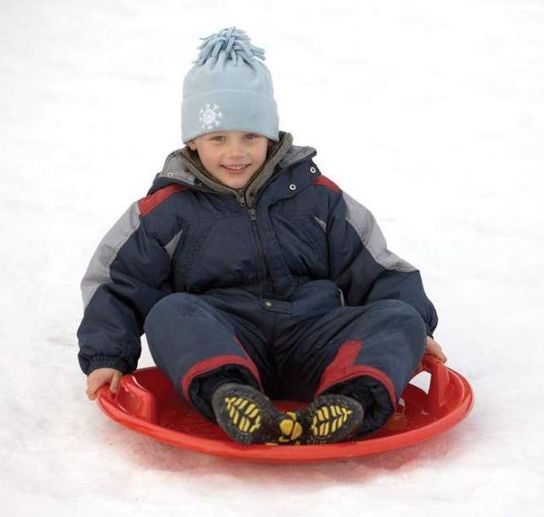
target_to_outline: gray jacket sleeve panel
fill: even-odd
[[[412,265],[389,250],[384,236],[373,215],[368,209],[343,192],[339,196],[329,218],[327,230],[329,249],[329,260],[331,277],[343,291],[347,305],[360,305],[383,299],[396,299],[409,304],[418,311],[426,325],[428,335],[432,335],[438,321],[435,308],[425,294],[419,271]]]
[[[107,234],[98,246],[82,282],[82,289],[85,307],[83,318],[77,333],[80,347],[78,358],[82,371],[87,374],[99,367],[113,367],[127,374],[136,369],[141,350],[140,337],[143,331],[143,322],[148,311],[158,300],[172,291],[169,279],[171,267],[171,241],[166,246],[160,243],[156,235],[148,231],[146,218],[140,215],[138,204],[134,203]]]

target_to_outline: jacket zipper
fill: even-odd
[[[242,190],[237,190],[237,197],[242,207],[247,209],[250,216],[252,232],[256,243],[257,251],[257,271],[259,284],[264,287],[264,292],[268,293],[269,283],[267,277],[267,265],[264,256],[264,252],[258,228],[257,229],[256,209],[248,207]]]

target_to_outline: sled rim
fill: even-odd
[[[181,448],[231,459],[268,463],[305,463],[352,459],[409,446],[428,440],[452,428],[469,414],[473,406],[474,400],[471,386],[461,374],[435,361],[427,359],[427,364],[423,363],[424,370],[428,371],[433,368],[443,374],[447,374],[449,396],[455,396],[455,405],[449,409],[442,408],[443,415],[418,428],[384,436],[323,445],[243,445],[230,440],[226,441],[198,436],[185,432],[164,427],[133,415],[115,401],[116,396],[110,392],[109,387],[105,386],[100,389],[96,400],[99,407],[109,418],[134,431],[151,437],[161,442]],[[156,370],[156,366],[137,370],[134,374]],[[130,377],[139,385],[133,374],[122,378]],[[431,384],[436,372],[431,371]]]

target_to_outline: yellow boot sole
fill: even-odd
[[[297,442],[304,432],[301,423],[297,421],[297,415],[291,412],[285,413],[280,411],[273,405],[272,401],[262,393],[250,386],[239,384],[229,383],[221,386],[214,393],[212,400],[212,405],[218,423],[227,434],[236,442],[246,444],[266,444],[270,445],[293,444]]]

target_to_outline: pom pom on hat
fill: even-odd
[[[197,59],[192,62],[202,66],[209,58],[217,58],[220,51],[224,51],[227,57],[231,59],[236,66],[239,58],[251,65],[256,57],[264,60],[264,49],[256,47],[250,43],[250,39],[244,31],[240,30],[235,27],[230,27],[210,36],[201,39],[205,41],[199,47],[200,53]]]
[[[185,144],[193,138],[208,132],[234,130],[258,133],[276,141],[279,139],[279,122],[270,72],[262,62],[264,58],[264,49],[254,46],[245,32],[232,26],[202,39],[203,43],[199,47],[199,55],[184,79],[182,113],[182,139]]]

